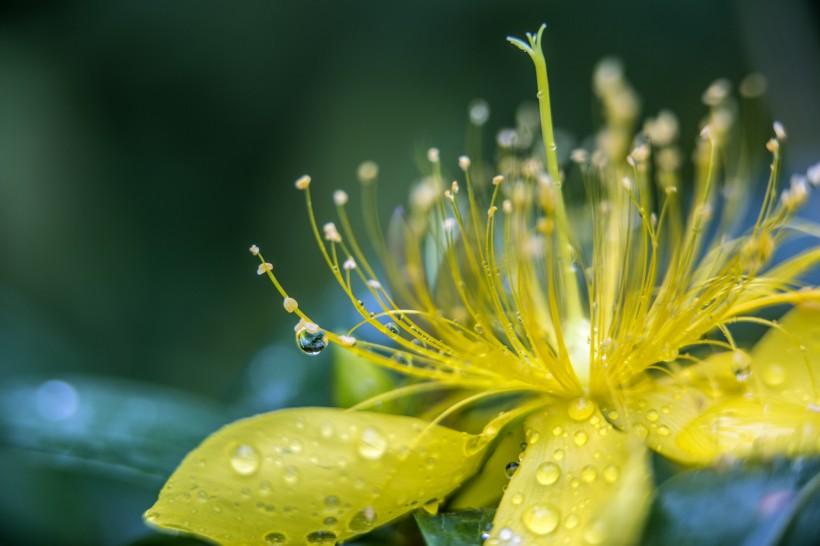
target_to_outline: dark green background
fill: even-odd
[[[463,147],[467,103],[480,96],[491,103],[490,132],[512,122],[516,106],[535,95],[530,61],[503,39],[548,24],[546,39],[556,123],[582,137],[594,130],[590,72],[604,55],[619,55],[648,115],[669,106],[681,117],[684,144],[692,141],[704,108],[698,99],[707,85],[720,76],[736,81],[756,70],[770,78],[769,108],[789,129],[788,170],[802,170],[820,158],[820,44],[817,6],[808,1],[477,2],[473,1],[133,1],[99,2],[5,2],[0,10],[0,386],[6,394],[32,391],[43,380],[83,377],[135,380],[200,396],[218,421],[291,403],[328,403],[327,358],[310,359],[294,353],[290,318],[270,285],[257,278],[248,245],[259,244],[292,294],[321,321],[340,321],[344,316],[308,229],[302,196],[292,188],[295,177],[312,174],[320,221],[331,214],[331,191],[342,186],[356,199],[355,167],[366,158],[381,164],[382,215],[404,198],[426,147],[436,145],[452,168]],[[138,515],[154,498],[157,483],[69,467],[44,475],[26,448],[0,445],[0,479],[16,486],[0,492],[0,541],[125,544],[144,533]],[[189,426],[190,441],[176,448],[182,453],[213,425],[205,418]],[[16,422],[24,404],[10,397],[2,407],[8,421]]]

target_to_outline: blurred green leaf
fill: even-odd
[[[427,546],[451,546],[455,545],[464,546],[479,545],[483,543],[482,535],[492,523],[496,510],[483,509],[485,510],[470,510],[449,512],[432,515],[423,510],[415,511],[415,517]]]
[[[814,544],[820,543],[820,530],[815,523],[820,515],[820,459],[801,459],[790,461],[781,459],[769,462],[746,462],[727,467],[709,468],[685,472],[669,479],[658,488],[643,541],[644,545],[695,544],[702,546],[729,544],[771,546]]]
[[[188,451],[194,447],[208,434],[230,419],[230,415],[216,404],[179,392],[129,381],[87,377],[70,377],[41,381],[29,378],[5,380],[0,388],[0,447],[29,457],[33,455],[40,464],[53,467],[79,467],[127,478],[151,479],[160,485]]]

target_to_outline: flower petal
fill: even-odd
[[[820,404],[820,307],[816,304],[803,304],[789,311],[779,322],[780,328],[771,328],[761,339],[751,351],[752,387],[764,398],[773,397],[800,404]]]
[[[519,466],[510,482],[499,507],[486,546],[510,544],[532,545],[563,544],[598,544],[617,545],[634,543],[642,527],[650,496],[650,470],[644,445],[635,438],[616,430],[604,418],[592,401],[580,399],[572,402],[557,404],[528,418],[525,424],[528,442]]]
[[[666,457],[689,464],[710,462],[713,451],[711,445],[701,445],[689,442],[684,444],[678,443],[678,433],[713,403],[716,398],[740,395],[739,384],[731,370],[731,353],[719,353],[697,364],[660,378],[647,377],[619,393],[623,398],[616,409],[606,407],[604,412],[608,419],[619,428],[643,439],[650,448]]]
[[[410,417],[322,408],[306,408],[274,412],[238,421],[213,434],[187,456],[163,488],[156,504],[145,514],[146,522],[161,528],[179,530],[228,544],[299,544],[307,542],[333,544],[387,522],[419,506],[441,499],[477,469],[492,433],[474,436]]]
[[[820,451],[820,413],[810,410],[804,405],[795,404],[774,398],[760,399],[734,398],[713,405],[685,427],[678,436],[678,444],[682,446],[696,446],[699,451],[707,453],[710,459],[723,456],[744,457],[757,454],[761,456],[815,454]]]

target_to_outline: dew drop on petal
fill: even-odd
[[[511,479],[515,473],[519,466],[519,462],[511,462],[506,465],[505,470],[505,474],[508,479]]]
[[[604,480],[609,483],[613,483],[618,480],[619,476],[619,471],[617,467],[613,465],[609,465],[604,469],[603,474]]]
[[[536,469],[536,480],[543,485],[551,485],[557,482],[560,477],[561,473],[559,466],[551,462],[544,462]]]
[[[336,496],[334,495],[330,495],[325,498],[325,505],[329,508],[337,507],[340,503],[340,499]]]
[[[577,446],[582,446],[586,444],[588,439],[588,436],[586,432],[582,430],[580,430],[575,433],[573,438],[574,442]]]
[[[565,453],[562,449],[556,449],[553,454],[553,458],[557,461],[563,460]]]
[[[555,531],[560,522],[560,513],[558,509],[552,505],[545,503],[538,503],[529,507],[522,515],[522,522],[527,529],[534,534],[539,535],[546,535]]]
[[[584,397],[580,397],[571,402],[568,407],[568,414],[570,418],[576,421],[584,421],[592,416],[596,409],[595,403],[589,399]]]
[[[287,542],[287,537],[285,534],[278,532],[273,532],[266,534],[264,538],[266,546],[275,546],[283,544]]]
[[[387,448],[387,441],[383,435],[376,429],[372,427],[366,427],[363,430],[359,439],[358,448],[359,454],[366,459],[371,460],[378,460],[383,456]]]
[[[292,485],[296,484],[298,482],[300,475],[299,471],[296,467],[292,466],[287,466],[284,470],[284,480],[287,484]]]
[[[569,514],[564,521],[564,527],[569,530],[573,529],[577,526],[579,522],[579,518],[574,514]]]
[[[646,413],[646,419],[651,422],[657,422],[659,418],[659,414],[656,410],[652,409],[653,410],[648,410]]]
[[[597,476],[597,470],[592,465],[586,465],[581,471],[581,478],[584,482],[589,483],[595,480]]]
[[[230,463],[233,469],[239,474],[245,476],[250,475],[257,471],[260,461],[259,453],[251,446],[246,444],[239,444],[234,450],[230,458]]]
[[[300,328],[296,333],[296,342],[300,350],[309,355],[315,355],[320,353],[327,345],[326,335],[324,331],[320,330],[312,333],[305,328]]]
[[[595,545],[602,544],[605,538],[605,534],[603,529],[603,525],[600,521],[596,521],[596,522],[589,526],[584,532],[583,537],[586,543],[591,545]]]
[[[308,543],[315,544],[321,544],[332,545],[336,543],[337,539],[336,534],[332,532],[328,531],[317,531],[307,535],[306,539]]]
[[[772,362],[765,366],[762,372],[762,377],[765,384],[771,387],[776,387],[782,385],[786,379],[786,372],[783,366],[776,362]]]
[[[358,532],[363,532],[372,528],[375,524],[377,519],[377,515],[374,507],[368,506],[357,512],[351,519],[348,524],[350,530]]]
[[[661,436],[668,436],[670,433],[670,429],[665,425],[659,425],[656,430],[657,434]]]
[[[512,497],[511,500],[512,504],[517,506],[518,505],[522,503],[524,499],[523,494],[519,493],[515,493]]]

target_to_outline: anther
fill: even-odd
[[[297,179],[295,183],[295,187],[299,190],[307,190],[311,182],[311,177],[307,175],[304,175]]]
[[[298,309],[298,301],[290,297],[285,297],[283,301],[283,307],[288,313],[292,313]]]
[[[257,256],[259,253],[259,248],[258,246],[254,244],[249,249],[252,255]]]
[[[262,275],[268,272],[272,271],[273,267],[271,263],[266,262],[259,265],[257,271],[257,275]]]
[[[465,155],[463,155],[458,158],[458,162],[459,166],[463,171],[467,171],[470,167],[471,165],[471,161],[469,157]]]
[[[349,271],[354,269],[358,266],[357,265],[355,261],[352,257],[348,257],[343,264],[344,269]]]
[[[497,186],[504,182],[504,176],[502,175],[497,175],[492,178],[492,184],[496,186]]]
[[[438,163],[440,159],[440,153],[438,148],[433,147],[429,149],[428,148],[427,155],[428,160],[432,163]]]
[[[338,206],[344,206],[348,201],[348,195],[345,191],[341,190],[336,190],[333,195],[334,203]]]
[[[373,182],[377,178],[379,169],[377,163],[370,161],[365,161],[359,165],[357,172],[357,176],[360,182],[365,184]]]
[[[327,241],[336,242],[341,242],[341,237],[334,223],[333,222],[329,222],[323,225],[324,236]]]

